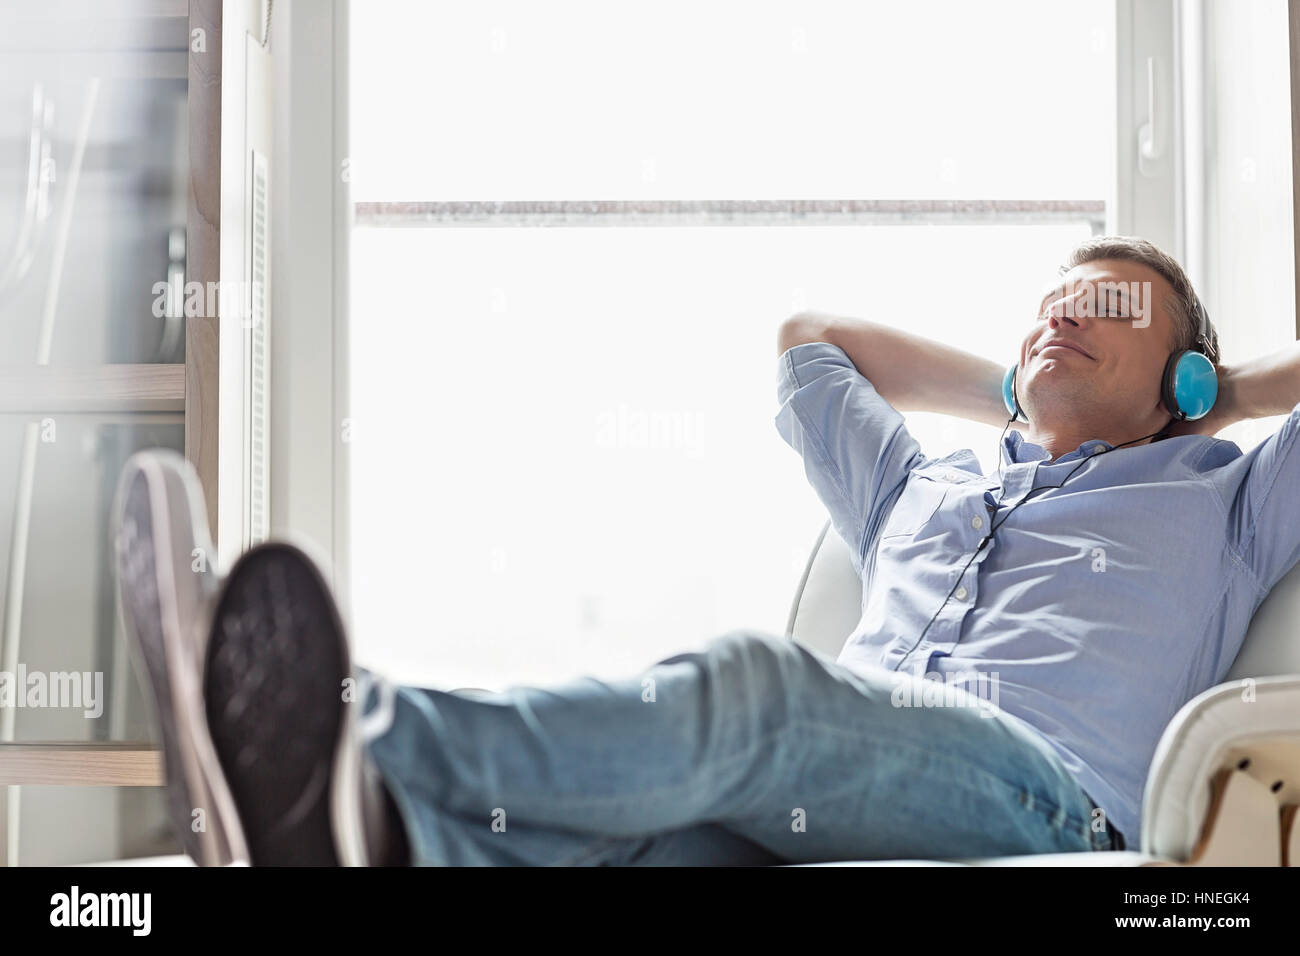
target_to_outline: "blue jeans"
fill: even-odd
[[[995,708],[967,706],[896,707],[899,680],[922,681],[881,668],[878,672],[851,670],[786,638],[739,630],[715,639],[701,650],[665,658],[640,675],[610,682],[588,677],[548,688],[516,687],[498,693],[474,694],[404,686],[393,688],[391,726],[365,744],[400,810],[416,865],[759,865],[865,859],[933,859],[1114,849],[1118,833],[1093,822],[1094,805],[1042,738],[1022,721]]]

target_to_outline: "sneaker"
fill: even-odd
[[[207,646],[203,688],[207,722],[218,759],[229,784],[253,865],[368,865],[367,834],[368,809],[363,809],[363,729],[356,712],[367,696],[353,678],[345,628],[319,565],[296,545],[270,541],[248,551],[232,566],[216,605]]]
[[[116,494],[113,529],[119,593],[133,662],[161,739],[170,818],[185,852],[200,866],[246,863],[247,853],[231,796],[225,785],[203,714],[198,667],[203,655],[209,609],[220,584],[201,489],[192,466],[175,451],[153,450],[136,454],[126,463]]]

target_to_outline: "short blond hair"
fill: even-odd
[[[1172,352],[1186,349],[1201,350],[1197,345],[1198,327],[1197,311],[1203,309],[1190,281],[1180,264],[1171,256],[1146,239],[1134,236],[1111,235],[1089,238],[1074,247],[1059,270],[1062,276],[1078,265],[1102,259],[1114,259],[1131,261],[1146,265],[1164,278],[1170,284],[1173,294],[1164,304],[1173,318],[1174,335],[1171,344]],[[1218,335],[1207,315],[1208,340],[1205,351],[1217,369],[1220,364]]]

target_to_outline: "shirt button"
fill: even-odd
[[[983,517],[976,515],[972,520],[971,524],[973,528],[978,529],[982,528],[983,524]]]
[[[964,600],[968,593],[966,588],[963,586],[957,589],[954,596],[959,600]]]

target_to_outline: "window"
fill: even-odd
[[[807,306],[892,322],[1009,364],[1044,286],[1070,245],[1105,228],[1115,172],[1114,4],[1011,4],[996,21],[967,4],[797,4],[656,4],[632,9],[597,4],[367,5],[352,10],[351,182],[358,215],[352,250],[352,599],[359,659],[410,682],[486,688],[627,673],[744,626],[778,634],[824,512],[775,426],[776,328],[789,313]],[[913,413],[908,423],[927,451],[970,446],[991,468],[998,429]]]

